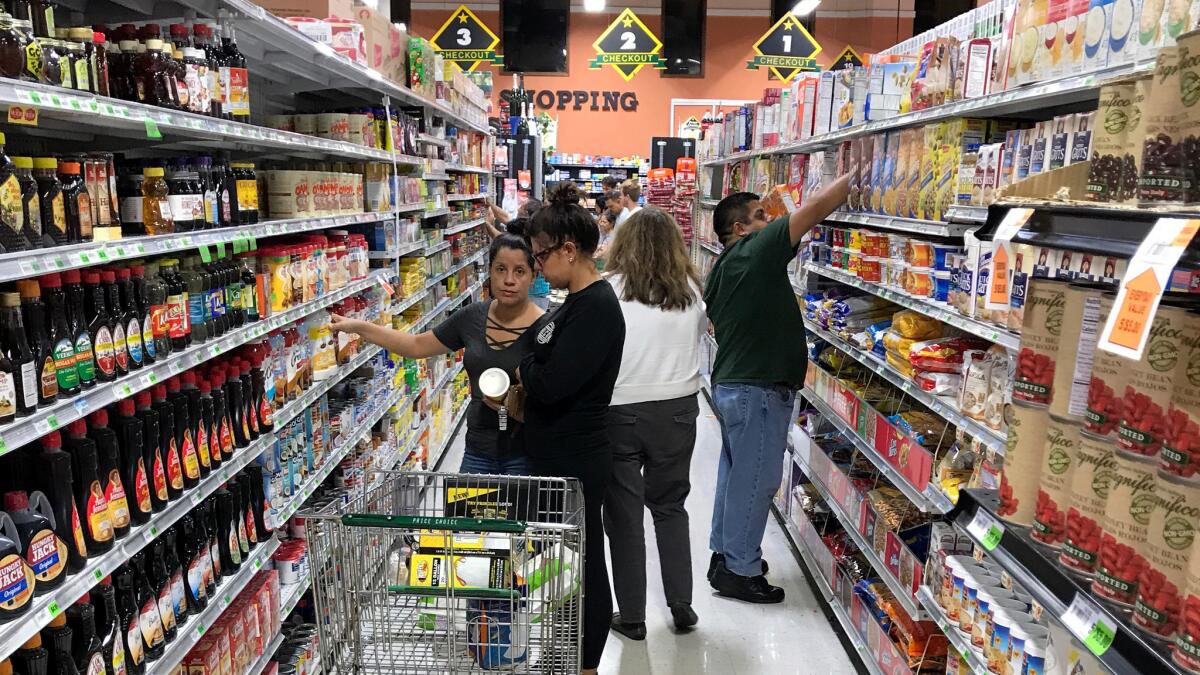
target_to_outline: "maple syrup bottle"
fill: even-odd
[[[42,437],[40,443],[44,451],[37,456],[42,489],[50,501],[55,521],[55,531],[59,539],[67,544],[67,558],[68,574],[76,574],[85,567],[89,553],[76,502],[74,484],[75,480],[71,456],[62,451],[62,440],[59,432],[55,431]]]
[[[78,480],[75,485],[76,499],[81,509],[81,522],[88,549],[93,555],[104,553],[112,549],[114,542],[114,529],[105,496],[107,477],[102,478],[99,471],[96,444],[86,436],[86,423],[82,420],[77,420],[69,425],[65,446],[73,460],[73,472]]]
[[[182,461],[175,435],[175,424],[174,405],[166,400],[166,385],[158,384],[153,389],[154,408],[158,413],[160,424],[159,432],[160,442],[160,448],[164,458],[166,469],[167,486],[172,500],[179,498],[183,493],[184,485]]]
[[[154,512],[159,512],[166,508],[171,497],[166,476],[166,464],[161,448],[161,420],[158,411],[152,403],[151,391],[142,391],[137,394],[137,416],[143,425],[143,454],[145,469],[149,479],[150,494]]]
[[[174,439],[179,451],[182,467],[184,489],[190,489],[196,486],[200,479],[200,465],[189,415],[189,402],[186,394],[181,391],[179,376],[168,378],[166,386],[168,400],[173,407],[174,425]]]
[[[135,400],[128,398],[116,403],[116,415],[112,425],[117,434],[117,438],[120,454],[120,467],[122,482],[126,489],[126,498],[128,503],[132,522],[139,525],[149,522],[154,510],[151,494],[150,475],[146,467],[144,453],[144,435],[143,422],[136,417]]]
[[[88,436],[96,445],[100,472],[106,491],[105,495],[116,539],[124,538],[129,532],[131,525],[131,514],[126,491],[120,470],[121,462],[117,433],[108,426],[109,422],[107,410],[101,409],[89,416],[89,425]]]

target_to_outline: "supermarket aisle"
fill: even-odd
[[[691,473],[693,488],[687,504],[691,515],[692,551],[695,580],[694,607],[701,620],[695,631],[684,635],[675,635],[669,612],[663,601],[657,551],[652,538],[648,541],[647,640],[636,643],[611,632],[600,671],[601,675],[667,675],[709,673],[728,675],[767,675],[803,673],[811,675],[852,675],[856,670],[814,596],[774,517],[770,519],[763,545],[764,555],[772,566],[770,581],[787,589],[787,600],[781,605],[760,606],[716,597],[704,579],[710,554],[707,545],[720,442],[719,424],[702,396],[696,448]],[[455,470],[461,460],[462,436],[460,432],[443,462],[442,470]],[[652,523],[647,511],[645,524],[648,533],[652,533]]]

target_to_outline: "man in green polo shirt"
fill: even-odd
[[[761,548],[770,502],[781,481],[783,456],[793,415],[795,392],[802,387],[808,362],[803,317],[787,272],[804,234],[844,203],[848,195],[848,174],[812,196],[794,213],[767,223],[758,195],[743,192],[722,199],[714,213],[714,229],[725,248],[707,277],[704,298],[718,345],[712,376],[713,397],[720,419],[723,440],[710,536],[710,584],[723,596],[759,603],[778,603],[784,599],[784,589],[768,584]]]

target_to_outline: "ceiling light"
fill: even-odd
[[[591,12],[595,13],[604,11],[606,7],[606,0],[584,0],[584,12]]]
[[[801,0],[793,7],[792,14],[798,17],[803,17],[812,13],[820,4],[822,0]]]

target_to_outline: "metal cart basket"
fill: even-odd
[[[414,472],[388,472],[349,499],[305,515],[324,672],[349,673],[578,673],[580,660],[584,531],[583,495],[577,480]]]

